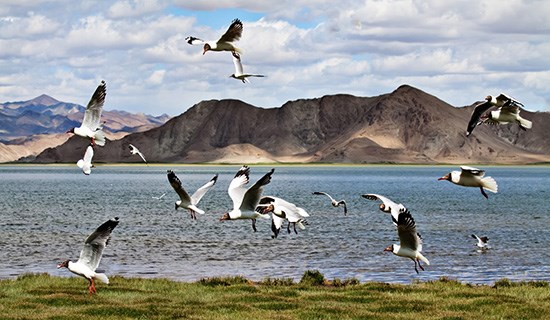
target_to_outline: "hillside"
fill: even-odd
[[[0,162],[14,161],[22,157],[34,157],[48,147],[55,147],[66,141],[71,136],[63,134],[69,129],[80,125],[84,115],[85,107],[76,104],[61,102],[45,94],[27,101],[0,103]],[[145,131],[163,124],[170,118],[166,115],[156,117],[140,113],[134,114],[125,111],[111,110],[104,110],[102,117],[106,122],[105,130],[109,139],[119,139],[130,133]]]
[[[96,150],[95,162],[137,162],[136,157],[130,156],[127,145],[131,143],[137,146],[151,162],[177,162],[188,163],[219,162],[248,163],[272,161],[278,162],[397,163],[530,163],[550,161],[550,134],[544,125],[550,121],[550,114],[523,111],[522,116],[533,121],[533,130],[521,131],[515,126],[510,125],[494,127],[485,125],[477,128],[469,139],[465,135],[465,129],[473,106],[456,108],[433,96],[411,86],[403,85],[391,93],[373,97],[359,97],[348,95],[333,95],[320,98],[289,101],[279,108],[268,109],[258,108],[237,100],[213,100],[200,102],[182,114],[151,130],[132,134]],[[35,162],[74,162],[80,158],[87,142],[75,136],[59,147],[46,150],[36,158]]]

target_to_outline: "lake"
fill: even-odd
[[[306,229],[289,235],[284,228],[277,239],[271,239],[270,220],[257,220],[258,233],[252,231],[250,220],[219,221],[219,216],[233,208],[226,189],[240,166],[188,166],[180,165],[138,166],[99,166],[87,177],[75,166],[0,166],[0,279],[13,278],[24,273],[47,273],[57,276],[71,276],[67,269],[56,269],[56,264],[65,259],[77,260],[84,240],[100,224],[114,216],[120,217],[120,223],[114,231],[99,268],[111,276],[168,278],[183,281],[194,281],[207,277],[240,275],[253,280],[261,280],[268,277],[300,279],[306,270],[319,270],[328,280],[354,278],[362,282],[375,281],[394,283],[434,280],[445,277],[469,283],[490,284],[502,278],[518,281],[541,280],[550,281],[550,251],[546,250],[550,239],[550,168],[545,166],[507,167],[495,166],[479,167],[498,182],[499,192],[485,199],[477,189],[461,187],[437,179],[452,170],[459,170],[454,166],[276,166],[271,183],[265,187],[264,195],[278,196],[296,204],[310,213]],[[361,198],[363,193],[379,193],[404,204],[410,211],[424,240],[423,252],[432,264],[416,275],[413,261],[383,251],[388,245],[399,242],[390,216],[379,211],[377,202]],[[220,177],[215,187],[206,194],[198,206],[207,212],[193,221],[186,210],[173,210],[178,197],[167,181],[166,169],[173,169],[190,194],[218,173]],[[313,191],[324,191],[348,202],[348,215],[344,217],[342,208],[333,208],[324,196],[311,195]],[[477,251],[471,233],[489,237],[490,251]],[[269,170],[271,166],[251,166],[251,185]],[[160,200],[154,198],[166,193]]]

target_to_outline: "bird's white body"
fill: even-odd
[[[461,171],[452,171],[450,181],[457,185],[468,187],[481,187],[485,189],[494,193],[498,193],[498,186],[495,181],[492,177],[484,177],[484,173],[480,170],[475,168],[470,167],[462,166],[463,170]],[[477,171],[481,173],[473,174]]]
[[[423,256],[421,252],[422,246],[420,246],[416,250],[408,247],[402,247],[401,245],[395,244],[393,246],[393,251],[392,251],[395,255],[403,257],[412,259],[413,260],[419,260],[423,261],[426,265],[430,264],[429,260],[425,257]]]
[[[264,75],[256,74],[245,74],[243,71],[243,67],[241,61],[241,59],[239,55],[234,53],[233,56],[233,60],[235,68],[235,73],[230,76],[231,77],[235,79],[240,80],[244,83],[250,83],[250,81],[246,78],[253,77],[265,77]]]
[[[139,155],[143,161],[147,164],[147,162],[143,154],[141,153],[139,149],[132,144],[129,144],[130,153],[133,155]]]
[[[75,262],[69,261],[68,263],[68,267],[67,267],[71,272],[75,274],[83,277],[87,279],[96,279],[106,284],[109,284],[109,280],[107,276],[103,273],[97,273],[88,266],[80,261]]]
[[[490,117],[485,121],[488,123],[496,123],[500,124],[515,123],[519,124],[522,128],[527,129],[532,129],[532,122],[523,118],[519,114],[519,108],[501,108],[490,112]]]

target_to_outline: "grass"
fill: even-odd
[[[550,285],[546,282],[534,282],[516,283],[504,279],[491,286],[473,286],[446,279],[436,281],[404,285],[377,283],[360,283],[354,279],[328,281],[317,271],[307,271],[299,284],[287,279],[269,279],[254,283],[242,277],[210,278],[193,283],[177,282],[164,279],[149,279],[112,277],[110,285],[97,284],[99,294],[91,296],[87,292],[87,280],[75,277],[67,278],[53,277],[46,274],[26,274],[14,280],[0,280],[0,319],[86,319],[90,318],[115,319],[322,319],[545,319],[550,313]]]

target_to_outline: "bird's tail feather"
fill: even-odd
[[[483,188],[491,192],[496,193],[498,192],[498,186],[496,182],[493,178],[489,176],[490,177],[486,177],[481,180]]]
[[[103,273],[96,273],[94,278],[97,280],[98,280],[106,284],[109,284],[109,280],[107,276]]]
[[[195,212],[201,214],[201,215],[206,213],[204,212],[206,211],[204,211],[200,209],[194,205],[190,205],[189,208]]]
[[[532,122],[523,118],[519,117],[518,116],[518,121],[520,126],[525,129],[531,129],[532,127]]]
[[[78,160],[77,165],[79,168],[83,168],[84,164],[84,160],[83,159],[79,159],[81,160]]]
[[[420,253],[418,253],[417,258],[424,262],[426,265],[430,265],[430,264],[429,260]]]

